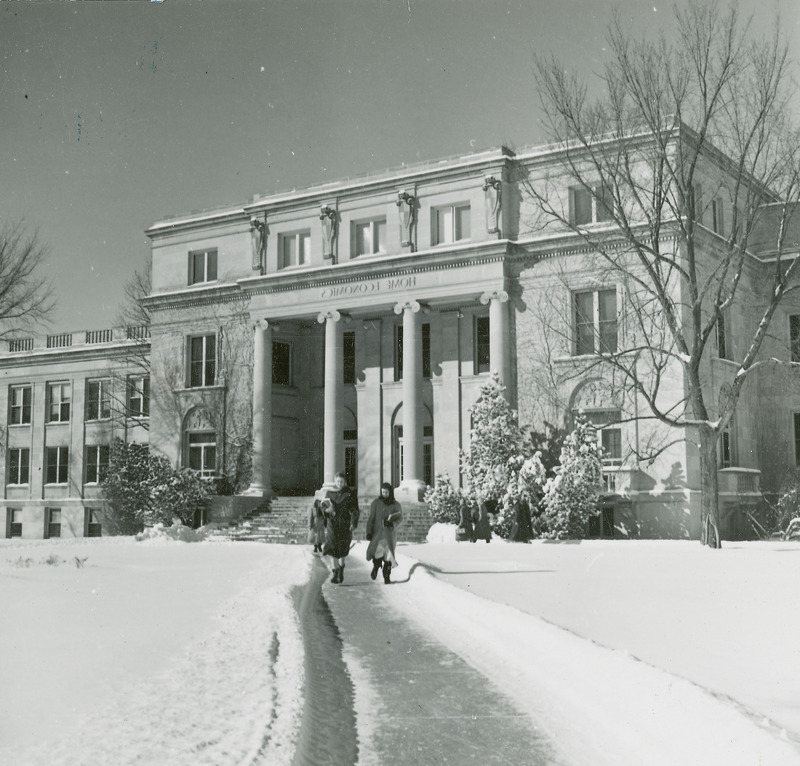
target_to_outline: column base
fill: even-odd
[[[423,501],[424,496],[427,486],[422,480],[404,480],[395,490],[395,497],[401,504],[403,501],[407,502],[418,503]]]

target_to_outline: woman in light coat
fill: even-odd
[[[396,535],[397,527],[402,520],[402,506],[395,500],[392,485],[388,483],[382,483],[380,491],[380,496],[371,503],[366,529],[366,537],[369,542],[366,559],[373,562],[371,577],[374,581],[382,566],[384,582],[389,585],[392,566],[398,565],[395,557]]]

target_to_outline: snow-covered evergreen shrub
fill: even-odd
[[[108,473],[101,486],[107,509],[107,525],[114,534],[133,534],[142,531],[143,527],[158,524],[171,525],[175,517],[188,526],[193,524],[195,512],[206,510],[211,501],[212,487],[190,469],[175,469],[165,457],[151,454],[147,445],[128,443],[116,438],[111,446]]]
[[[597,512],[597,505],[602,479],[602,448],[597,442],[595,429],[580,413],[576,420],[576,427],[565,439],[561,452],[560,465],[555,469],[556,475],[547,481],[544,490],[543,505],[545,510],[542,519],[546,527],[545,536],[554,539],[580,539],[584,537],[588,519]]]
[[[469,501],[463,490],[459,487],[455,487],[447,472],[436,474],[435,485],[426,489],[424,500],[427,504],[434,523],[459,524],[462,512],[468,508]]]
[[[470,411],[472,424],[469,450],[461,454],[462,469],[468,480],[470,493],[475,496],[475,505],[482,503],[499,510],[492,523],[500,530],[504,528],[503,519],[499,515],[502,510],[502,502],[520,456],[522,439],[516,413],[510,406],[504,395],[505,387],[501,384],[497,373],[492,373],[491,377],[481,388],[479,397]]]

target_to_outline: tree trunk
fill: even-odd
[[[701,544],[714,548],[721,548],[718,496],[718,480],[716,454],[716,441],[715,434],[712,428],[703,425],[700,430],[701,507]]]

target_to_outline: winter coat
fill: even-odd
[[[402,522],[402,506],[396,501],[387,505],[381,497],[374,499],[371,504],[366,527],[366,537],[369,542],[366,557],[369,562],[375,558],[382,558],[396,566],[395,550],[398,525]]]
[[[357,526],[359,518],[359,511],[355,493],[348,486],[338,491],[334,490],[328,492],[326,499],[329,503],[324,503],[324,511],[327,521],[325,542],[323,548],[323,554],[332,556],[336,558],[342,558],[348,555],[352,538],[352,530]]]
[[[309,516],[309,532],[308,543],[319,547],[324,544],[326,536],[326,520],[319,500],[315,500],[312,505]]]
[[[488,509],[484,503],[480,503],[473,515],[473,525],[472,540],[475,541],[479,539],[483,540],[490,541],[492,536],[490,523],[488,516]]]

